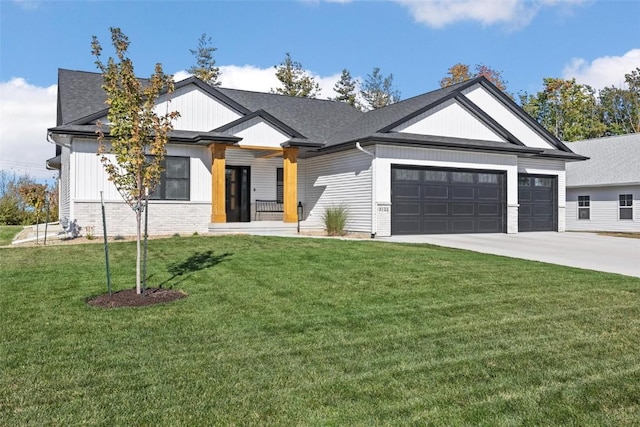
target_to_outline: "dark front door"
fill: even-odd
[[[557,176],[552,176],[525,174],[520,174],[518,181],[518,201],[519,205],[518,216],[518,222],[519,232],[536,231],[557,231]]]
[[[227,222],[250,222],[250,167],[246,166],[226,166],[226,191],[226,212]]]
[[[487,171],[401,166],[392,166],[391,222],[392,234],[485,233],[502,233],[506,231],[506,198],[505,173],[500,171]]]

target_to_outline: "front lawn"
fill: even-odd
[[[424,245],[405,245],[366,241],[233,236],[174,238],[150,241],[149,285],[185,290],[189,297],[161,306],[107,310],[86,306],[85,299],[106,291],[101,244],[0,249],[0,425],[428,425],[637,425],[640,415],[640,279]],[[123,242],[110,245],[114,288],[133,287],[135,242]]]
[[[9,245],[17,234],[25,228],[19,225],[0,225],[0,246]]]

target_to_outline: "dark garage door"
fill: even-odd
[[[557,176],[534,175],[528,174],[519,174],[518,185],[518,201],[519,205],[518,214],[518,224],[519,232],[536,231],[557,231]]]
[[[392,234],[434,234],[457,233],[493,233],[506,232],[506,208],[505,176],[504,172],[433,168],[423,168],[400,166],[392,166],[392,201]]]

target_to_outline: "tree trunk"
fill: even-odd
[[[136,213],[137,236],[136,241],[136,293],[141,295],[141,210],[137,208]]]

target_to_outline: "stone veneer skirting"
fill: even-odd
[[[156,235],[180,233],[206,232],[210,222],[211,206],[210,202],[172,202],[154,201],[149,204],[148,229],[149,235]],[[118,235],[127,236],[136,234],[136,227],[135,214],[129,206],[122,202],[105,202],[105,211],[108,236],[114,236]],[[73,207],[74,217],[81,228],[81,234],[85,235],[86,227],[92,226],[94,236],[101,236],[103,232],[101,206],[100,202],[86,201],[88,202],[74,202]]]

